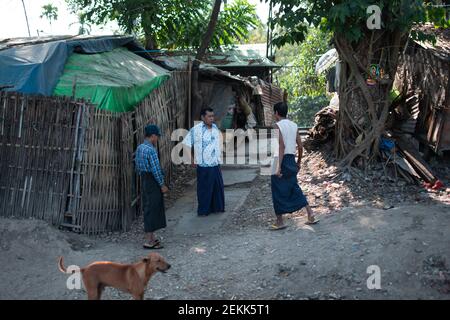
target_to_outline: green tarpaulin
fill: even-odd
[[[72,96],[75,82],[75,97],[89,99],[101,109],[106,109],[115,112],[123,112],[130,111],[152,91],[160,86],[169,76],[169,72],[155,64],[131,52],[124,48],[117,48],[112,51],[99,54],[80,54],[74,53],[69,57],[65,66],[63,74],[60,78],[54,90],[54,95],[65,96]]]

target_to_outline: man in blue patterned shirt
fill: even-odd
[[[189,132],[183,140],[183,144],[190,148],[194,147],[194,155],[192,162],[197,170],[197,184],[198,216],[206,216],[212,213],[225,212],[224,188],[223,179],[220,167],[222,157],[221,142],[221,132],[214,123],[214,113],[212,108],[204,108],[201,113],[202,122],[194,126]]]
[[[137,147],[135,158],[135,168],[141,179],[141,186],[142,204],[144,219],[144,227],[147,243],[144,244],[144,248],[151,249],[158,249],[163,247],[160,242],[153,233],[158,230],[166,227],[166,220],[163,193],[167,193],[168,189],[164,182],[164,175],[160,165],[156,148],[157,142],[160,135],[159,128],[155,125],[149,125],[145,127],[145,141]]]

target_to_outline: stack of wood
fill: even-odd
[[[395,146],[391,151],[382,150],[381,156],[388,162],[395,164],[396,172],[407,181],[412,183],[415,182],[419,183],[423,181],[423,185],[427,188],[431,189],[438,190],[444,187],[443,183],[435,175],[430,167],[423,158],[417,149],[406,135],[398,135],[394,137],[395,141]]]
[[[442,188],[443,186],[442,182],[437,178],[430,167],[427,163],[422,157],[418,150],[414,146],[406,136],[402,135],[402,136],[397,137],[396,142],[401,155],[406,161],[408,161],[417,174],[412,176],[419,176],[424,181],[425,181],[424,185],[429,188],[435,189],[436,190]]]
[[[387,126],[393,134],[391,138],[395,141],[395,148],[389,151],[385,150],[381,152],[383,159],[394,164],[397,173],[407,181],[419,183],[422,182],[428,188],[437,190],[443,187],[442,183],[435,175],[430,167],[419,152],[419,141],[415,139],[416,127],[420,111],[419,106],[419,97],[417,93],[411,90],[404,95],[394,100],[391,107],[393,116],[392,121]]]
[[[337,118],[338,110],[329,106],[328,106],[317,112],[315,116],[315,123],[313,127],[309,132],[309,136],[314,140],[320,142],[325,142],[329,140],[334,134]]]
[[[392,128],[396,131],[398,131],[409,134],[414,134],[416,130],[417,120],[420,112],[419,107],[419,97],[417,93],[411,91],[406,94],[405,98],[401,99],[398,103],[393,102],[393,108],[395,119]]]

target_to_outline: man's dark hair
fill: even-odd
[[[286,102],[280,102],[274,105],[274,112],[278,113],[279,116],[283,117],[287,117],[288,110],[288,106]]]
[[[214,111],[211,107],[207,107],[202,109],[200,114],[201,116],[205,116],[207,112],[214,112]]]

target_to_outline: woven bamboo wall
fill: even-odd
[[[139,183],[134,172],[134,152],[138,144],[143,141],[143,132],[146,124],[155,123],[161,127],[162,135],[158,147],[161,162],[169,184],[172,172],[171,151],[174,144],[171,140],[171,132],[178,128],[183,128],[186,121],[186,110],[188,94],[187,73],[175,73],[161,87],[153,91],[132,113],[116,114],[98,109],[82,101],[73,101],[62,98],[23,95],[15,93],[0,92],[0,216],[34,217],[45,220],[57,226],[66,226],[83,233],[94,234],[114,230],[127,230],[139,212]]]
[[[81,189],[81,198],[78,206],[72,211],[74,214],[73,224],[79,227],[83,232],[90,233],[98,233],[110,230],[117,230],[121,228],[121,218],[122,213],[121,208],[121,195],[120,190],[122,181],[120,180],[122,166],[119,146],[120,142],[120,132],[119,128],[120,122],[119,114],[115,114],[102,110],[92,109],[88,121],[85,137],[85,151],[81,160],[80,166],[82,174],[80,183]]]
[[[158,144],[158,150],[161,165],[166,175],[166,183],[170,183],[172,172],[171,150],[175,143],[171,141],[171,133],[176,129],[185,127],[187,113],[186,110],[188,95],[188,74],[183,72],[172,73],[172,81],[168,81],[158,88],[137,107],[133,112],[125,114],[121,117],[121,137],[122,141],[121,146],[123,150],[121,153],[123,165],[122,176],[125,185],[130,185],[133,187],[122,191],[124,200],[123,209],[128,211],[123,216],[126,221],[123,221],[125,228],[129,225],[136,215],[140,213],[140,199],[139,195],[140,187],[140,182],[134,173],[134,153],[138,145],[143,142],[145,126],[150,123],[157,124],[160,128],[162,136],[160,138]]]
[[[85,104],[81,102],[76,102],[61,98],[34,96],[26,96],[15,93],[0,92],[0,216],[33,217],[41,219],[57,225],[63,222],[63,217],[68,200],[71,196],[69,187],[73,174],[72,168],[76,151],[77,121],[79,111]]]

